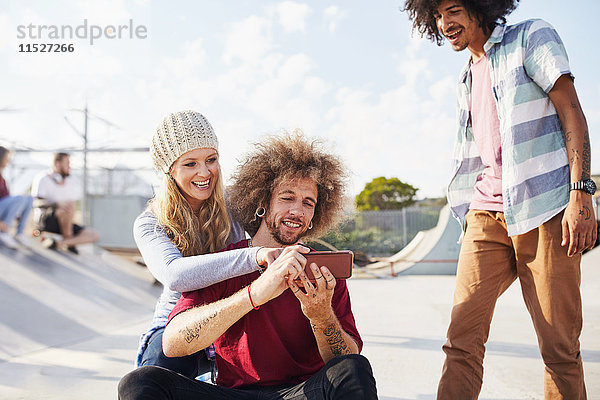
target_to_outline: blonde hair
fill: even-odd
[[[164,228],[167,235],[183,256],[190,256],[214,252],[225,247],[231,228],[231,223],[225,201],[221,175],[220,171],[212,195],[202,203],[198,212],[194,212],[188,202],[183,196],[174,179],[166,173],[160,191],[149,203],[149,208],[157,218],[160,225]]]

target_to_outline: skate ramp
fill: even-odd
[[[365,267],[365,271],[377,275],[396,275],[400,274],[411,275],[452,275],[456,273],[457,263],[460,246],[457,242],[461,233],[460,225],[451,215],[448,205],[441,209],[437,226],[431,229],[418,232],[414,239],[398,253],[385,259]]]
[[[33,398],[39,399],[54,398],[61,387],[66,390],[64,398],[81,398],[84,388],[91,391],[98,388],[101,398],[116,398],[116,386],[121,376],[133,367],[138,335],[148,326],[155,302],[162,288],[153,285],[153,279],[145,268],[93,246],[80,246],[80,256],[46,249],[34,240],[26,247],[14,251],[0,245],[0,369],[0,399]],[[79,395],[69,396],[70,389]]]

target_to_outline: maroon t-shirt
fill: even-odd
[[[268,386],[286,384],[295,384],[305,381],[324,366],[309,322],[302,312],[299,301],[289,289],[278,297],[262,305],[259,310],[252,310],[234,324],[220,337],[215,341],[216,359],[218,371],[217,384],[231,388],[251,385]],[[230,296],[249,285],[261,275],[255,272],[218,283],[207,288],[183,294],[169,316],[169,321],[179,313],[199,305],[210,303]],[[351,310],[350,299],[345,280],[337,280],[332,302],[332,307],[342,327],[356,342],[360,352],[363,344],[356,327],[354,317]],[[245,240],[228,246],[227,250],[246,247],[249,243]]]

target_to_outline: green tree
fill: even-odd
[[[362,192],[356,196],[355,201],[356,206],[359,211],[376,210],[397,210],[413,204],[415,202],[414,198],[418,189],[409,184],[403,182],[397,178],[393,177],[388,179],[384,177],[377,177],[366,184]]]

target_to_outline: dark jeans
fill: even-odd
[[[209,361],[206,356],[204,351],[191,355],[183,357],[176,357],[170,358],[164,355],[162,344],[162,339],[164,328],[160,328],[151,336],[141,362],[141,366],[159,366],[176,372],[192,379],[207,372],[211,372],[211,366]]]
[[[352,354],[333,358],[319,371],[305,382],[295,385],[271,387],[261,387],[257,386],[241,389],[233,389],[214,385],[190,379],[166,369],[158,367],[141,367],[124,376],[119,383],[118,391],[120,400],[183,399],[187,400],[191,399],[198,400],[206,399],[225,400],[231,399],[254,400],[274,400],[279,399],[292,400],[323,400],[327,399],[360,400],[378,399],[375,382],[369,361],[364,356]]]

